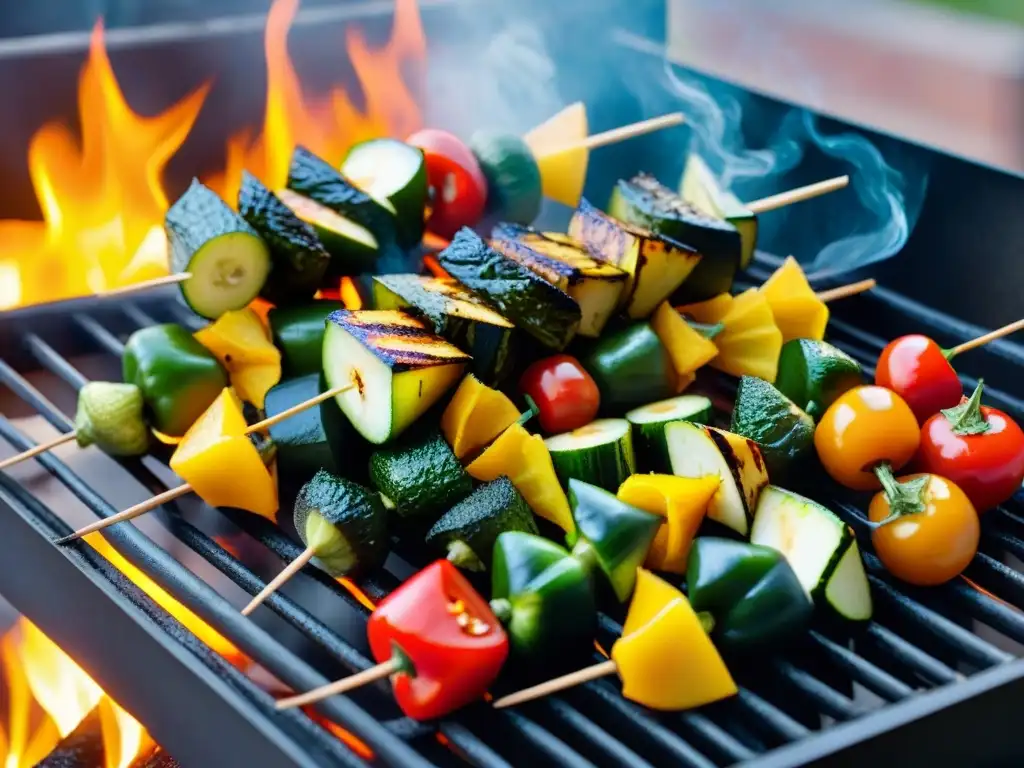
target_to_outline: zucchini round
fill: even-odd
[[[646,405],[629,411],[625,417],[632,427],[632,439],[639,471],[671,474],[671,464],[665,432],[666,425],[675,421],[687,421],[706,425],[710,419],[712,403],[708,398],[700,395],[682,395]]]
[[[556,472],[563,486],[567,486],[571,478],[614,492],[625,479],[635,471],[635,461],[629,422],[624,419],[600,419],[575,430],[548,438],[545,443],[550,453]]]
[[[418,244],[423,236],[428,190],[426,166],[423,151],[404,142],[388,138],[380,138],[358,143],[350,149],[340,168],[342,174],[350,181],[384,206],[393,210],[396,216],[396,232],[399,245],[407,248]]]

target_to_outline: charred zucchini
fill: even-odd
[[[323,345],[323,371],[330,388],[351,384],[353,388],[335,396],[338,405],[361,434],[372,443],[381,444],[401,433],[431,406],[459,379],[470,359],[468,355],[429,331],[423,322],[401,311],[359,311],[339,310],[329,315]]]
[[[471,290],[480,294],[509,319],[544,345],[557,350],[563,349],[572,339],[580,325],[581,315],[580,307],[568,294],[544,280],[527,267],[488,246],[478,235],[468,228],[463,228],[456,235],[450,245],[439,254],[438,261],[449,274]]]
[[[740,234],[741,244],[739,268],[744,270],[752,259],[756,247],[758,224],[756,215],[744,206],[735,195],[719,186],[718,181],[698,154],[690,153],[685,166],[681,184],[681,195],[684,200],[708,214],[724,220],[733,225]]]
[[[394,207],[387,201],[380,201],[355,186],[329,164],[303,147],[296,147],[292,156],[287,186],[293,191],[336,213],[371,233],[380,255],[397,247],[397,221]]]
[[[517,531],[536,534],[538,530],[530,508],[522,496],[507,477],[503,476],[482,485],[443,515],[426,534],[426,542],[429,546],[444,549],[449,560],[459,567],[476,571],[484,570],[490,565],[495,542],[499,535],[507,531]]]
[[[572,297],[580,307],[582,317],[578,333],[583,336],[598,337],[617,306],[627,280],[627,274],[617,267],[597,260],[582,246],[566,235],[557,233],[541,233],[531,228],[513,224],[499,224],[492,232],[492,247],[536,273]]]
[[[631,318],[645,318],[683,283],[701,261],[701,255],[691,247],[657,234],[645,228],[619,221],[594,207],[583,199],[570,221],[569,234],[597,257],[624,270],[629,275],[620,300],[620,305]]]
[[[422,150],[404,142],[389,138],[376,138],[356,144],[348,152],[341,166],[342,175],[394,213],[396,217],[398,244],[406,248],[417,246],[423,235],[428,189],[425,158]]]
[[[760,450],[754,442],[723,430],[679,420],[665,426],[665,433],[672,473],[677,476],[696,478],[717,474],[722,482],[708,507],[707,516],[744,536],[748,533],[750,524],[759,496],[768,483],[768,477]]]
[[[489,306],[480,298],[453,279],[410,274],[374,276],[373,295],[375,309],[405,309],[427,320],[435,332],[472,356],[471,371],[485,384],[497,384],[505,379],[515,363],[516,334],[514,324]]]
[[[271,268],[271,257],[267,246],[252,226],[211,190],[194,178],[190,187],[166,213],[165,222],[172,272],[188,272],[192,276],[179,284],[184,301],[198,314],[209,319],[217,319],[225,312],[244,308],[261,292]]]
[[[564,486],[568,486],[569,480],[576,479],[615,493],[623,481],[636,471],[636,466],[629,422],[624,419],[600,419],[572,431],[545,439],[557,475]]]
[[[703,258],[671,298],[674,303],[686,303],[700,301],[731,290],[734,277],[739,268],[742,246],[740,234],[729,222],[708,214],[682,199],[652,176],[645,174],[639,174],[630,180],[620,180],[614,188],[608,210],[609,214],[625,222],[643,227],[694,248]]]
[[[369,230],[333,210],[289,189],[282,189],[279,193],[280,199],[295,216],[312,228],[330,257],[324,274],[331,278],[346,275],[354,275],[371,268],[379,255],[378,241]]]
[[[244,170],[238,197],[238,210],[241,215],[265,241],[269,247],[272,261],[270,273],[260,293],[263,298],[278,306],[300,303],[311,300],[321,286],[331,258],[311,226],[296,216],[293,211],[255,177]]]
[[[473,482],[443,437],[435,429],[424,435],[401,440],[397,446],[378,449],[370,458],[370,478],[374,485],[388,500],[389,505],[403,518],[410,518],[435,516],[463,499],[472,492]]]

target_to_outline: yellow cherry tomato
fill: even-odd
[[[873,530],[872,539],[877,554],[887,568],[894,576],[914,585],[929,586],[941,584],[959,575],[975,555],[979,543],[980,527],[977,512],[964,492],[951,481],[936,475],[918,474],[899,478],[900,484],[923,477],[928,479],[920,497],[924,507],[923,511],[902,516]],[[880,492],[871,501],[868,512],[870,520],[877,523],[888,517],[892,510],[886,492]]]
[[[884,462],[897,471],[912,458],[918,448],[920,433],[917,420],[907,403],[890,390],[876,386],[861,386],[846,392],[835,401],[821,418],[815,430],[814,442],[821,463],[830,476],[844,486],[858,490],[874,490],[881,486],[873,471],[874,466]]]

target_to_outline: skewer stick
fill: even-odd
[[[816,294],[817,298],[824,303],[826,303],[858,294],[873,289],[877,284],[875,279],[870,278],[864,280],[830,289],[821,291]]]
[[[133,519],[190,492],[193,487],[188,483],[184,483],[107,518],[99,520],[55,541],[56,545],[64,545],[75,541],[83,536],[117,523]],[[287,418],[346,391],[355,388],[355,384],[346,384],[335,387],[275,415],[247,427],[243,434],[247,435],[270,427]]]
[[[312,547],[308,547],[290,563],[249,602],[241,611],[242,615],[248,616],[272,594],[283,585],[296,573],[304,567],[315,556],[315,551]]]
[[[180,283],[192,278],[192,274],[187,272],[182,272],[168,275],[132,284],[98,292],[95,296],[99,298],[104,298],[132,293],[158,287]]]
[[[1024,319],[1021,319],[969,341],[960,344],[949,350],[946,355],[948,359],[959,354],[976,348],[984,345],[992,341],[1014,333],[1024,329]]]
[[[301,694],[278,700],[275,705],[278,710],[283,710],[315,703],[332,696],[342,694],[384,678],[401,671],[402,663],[400,659],[394,657],[372,667],[350,676]]]
[[[588,682],[597,679],[617,673],[617,663],[613,660],[608,660],[536,685],[495,700],[492,705],[499,709],[519,704]]]
[[[746,208],[754,214],[760,214],[816,197],[841,189],[847,186],[849,182],[849,176],[843,175],[790,190],[753,201],[745,204]]]
[[[75,440],[77,436],[76,431],[72,430],[48,441],[37,445],[20,453],[6,459],[0,461],[0,470],[4,470],[21,462],[48,451],[68,442]]]
[[[682,112],[676,112],[630,124],[596,134],[591,135],[580,141],[542,150],[539,157],[546,157],[575,149],[592,149],[616,143],[632,138],[682,124],[686,120]]]

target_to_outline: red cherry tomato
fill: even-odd
[[[600,403],[600,393],[594,380],[575,358],[567,355],[555,355],[535,362],[524,372],[519,385],[522,393],[531,397],[537,405],[539,422],[543,430],[550,433],[568,432],[590,423],[596,416]]]
[[[907,402],[920,424],[940,410],[953,407],[958,404],[963,394],[962,383],[942,351],[936,342],[923,335],[908,335],[893,340],[883,350],[876,366],[875,383],[896,392]]]
[[[972,397],[949,414],[939,413],[928,419],[922,430],[922,439],[914,464],[915,468],[946,477],[961,488],[979,513],[992,508],[1010,499],[1024,481],[1024,432],[1017,423],[1002,411],[980,405],[982,386],[980,382]]]
[[[426,224],[429,231],[439,236],[450,240],[460,228],[477,224],[483,215],[487,196],[487,184],[486,179],[472,151],[459,138],[448,132],[436,129],[424,129],[407,138],[407,144],[421,148],[424,152],[429,186],[431,190],[430,214]]]

